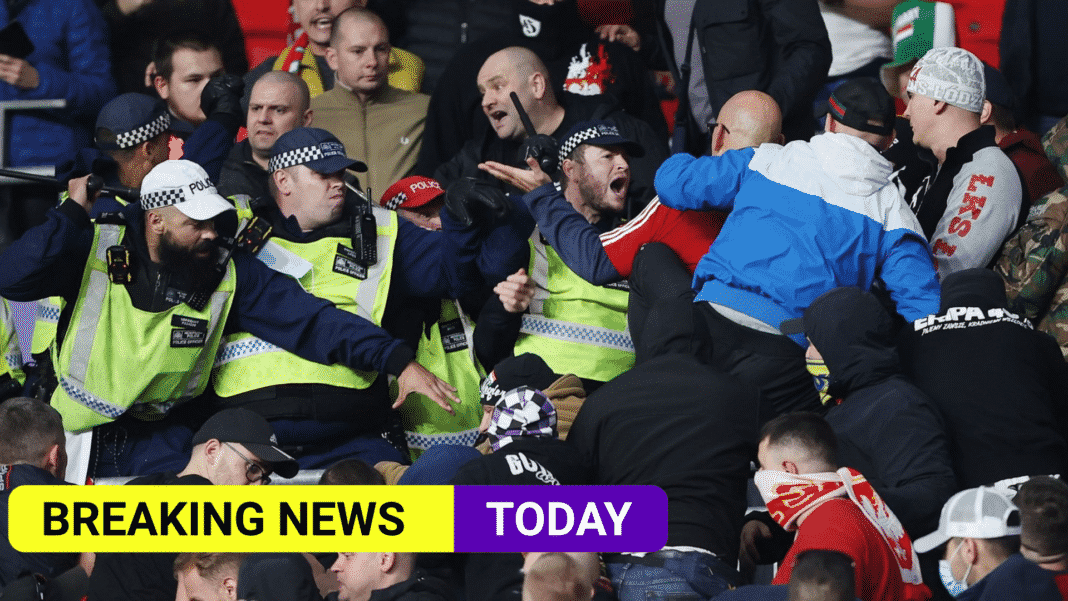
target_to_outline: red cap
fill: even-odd
[[[445,193],[440,183],[433,179],[417,175],[404,178],[396,182],[386,190],[380,201],[381,206],[389,210],[402,209],[414,209],[427,204]]]

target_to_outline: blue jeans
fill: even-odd
[[[714,556],[706,553],[666,550],[646,556],[646,560],[663,561],[663,567],[633,563],[607,563],[607,571],[620,601],[673,600],[671,601],[710,600],[737,583],[737,574],[735,570]],[[623,555],[618,560],[625,561],[627,556]]]

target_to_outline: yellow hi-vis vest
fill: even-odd
[[[36,355],[48,352],[56,341],[58,324],[64,303],[61,297],[51,297],[37,301],[36,318],[31,341],[31,354]],[[121,205],[126,206],[128,202],[116,196],[112,198]],[[66,200],[70,195],[64,191],[61,195],[61,201]]]
[[[477,437],[479,425],[484,411],[480,402],[479,391],[484,372],[474,355],[473,338],[473,325],[456,300],[442,299],[439,320],[430,327],[429,336],[424,330],[417,349],[416,360],[434,374],[457,388],[457,395],[461,403],[454,406],[456,415],[449,415],[433,401],[421,394],[411,394],[400,408],[406,432],[407,441],[414,458],[430,447],[440,444],[471,446]]]
[[[373,206],[377,227],[377,263],[367,268],[358,267],[352,260],[352,242],[350,237],[326,237],[303,244],[272,236],[256,257],[273,269],[295,278],[307,292],[330,301],[338,308],[361,316],[377,325],[381,324],[389,288],[393,261],[392,257],[398,230],[396,213]],[[289,384],[322,384],[345,388],[366,389],[378,377],[376,372],[357,371],[345,365],[325,365],[304,359],[248,333],[236,333],[227,336],[216,360],[213,382],[216,393],[224,398],[270,386]]]
[[[79,432],[110,421],[129,411],[136,417],[147,420],[161,419],[171,408],[201,394],[206,388],[211,365],[222,339],[223,326],[232,305],[236,281],[233,263],[228,261],[225,275],[204,308],[198,311],[183,303],[156,314],[135,308],[124,285],[111,283],[108,274],[106,250],[122,241],[124,225],[95,225],[93,252],[86,264],[79,293],[61,349],[52,348],[58,383],[50,403],[62,414],[65,430]]]
[[[22,371],[23,357],[19,344],[13,317],[13,313],[6,299],[0,298],[0,376],[9,375],[14,379],[20,382],[24,382],[24,375]]]
[[[520,333],[514,351],[516,355],[529,352],[538,355],[558,374],[572,374],[592,380],[608,381],[634,365],[634,346],[629,334],[627,319],[629,291],[591,285],[573,272],[552,248],[545,244],[536,228],[530,239],[530,254],[529,273],[536,287],[529,314],[523,315]]]

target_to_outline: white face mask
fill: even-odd
[[[940,578],[944,586],[948,593],[955,597],[959,595],[968,588],[967,579],[973,566],[969,563],[966,571],[962,579],[958,581],[953,576],[951,566],[951,561],[959,552],[963,545],[962,541],[948,559],[939,560],[939,572]]]

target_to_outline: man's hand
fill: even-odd
[[[116,6],[123,15],[129,15],[145,5],[150,3],[153,0],[116,0]]]
[[[416,361],[412,361],[407,365],[398,378],[399,393],[396,401],[393,405],[394,410],[399,408],[410,394],[414,392],[425,395],[447,411],[450,415],[454,415],[455,411],[448,401],[458,404],[462,401],[455,394],[456,388],[436,376]]]
[[[535,158],[527,158],[526,162],[530,168],[529,170],[509,166],[498,162],[490,161],[478,164],[478,168],[489,173],[501,181],[517,188],[526,193],[553,180],[543,171]]]
[[[39,75],[37,69],[25,60],[13,57],[8,55],[0,54],[0,80],[4,81],[22,90],[32,90],[37,88],[39,84]]]
[[[527,274],[525,269],[519,269],[516,273],[508,276],[506,280],[499,283],[494,287],[493,292],[498,295],[505,310],[511,313],[522,313],[527,309],[534,295],[534,285],[532,280]]]
[[[741,533],[741,538],[739,554],[740,571],[744,578],[747,574],[750,580],[760,559],[760,554],[757,548],[759,541],[772,538],[772,533],[768,525],[758,520],[751,520],[744,523]]]
[[[612,25],[601,25],[594,30],[599,34],[601,38],[610,42],[617,41],[626,45],[636,51],[640,51],[641,45],[641,38],[637,31],[628,25],[622,24],[616,24]]]
[[[92,208],[101,190],[94,190],[91,195],[88,186],[88,181],[92,174],[77,178],[71,179],[68,183],[68,192],[70,199],[85,209],[87,213],[91,213]]]

